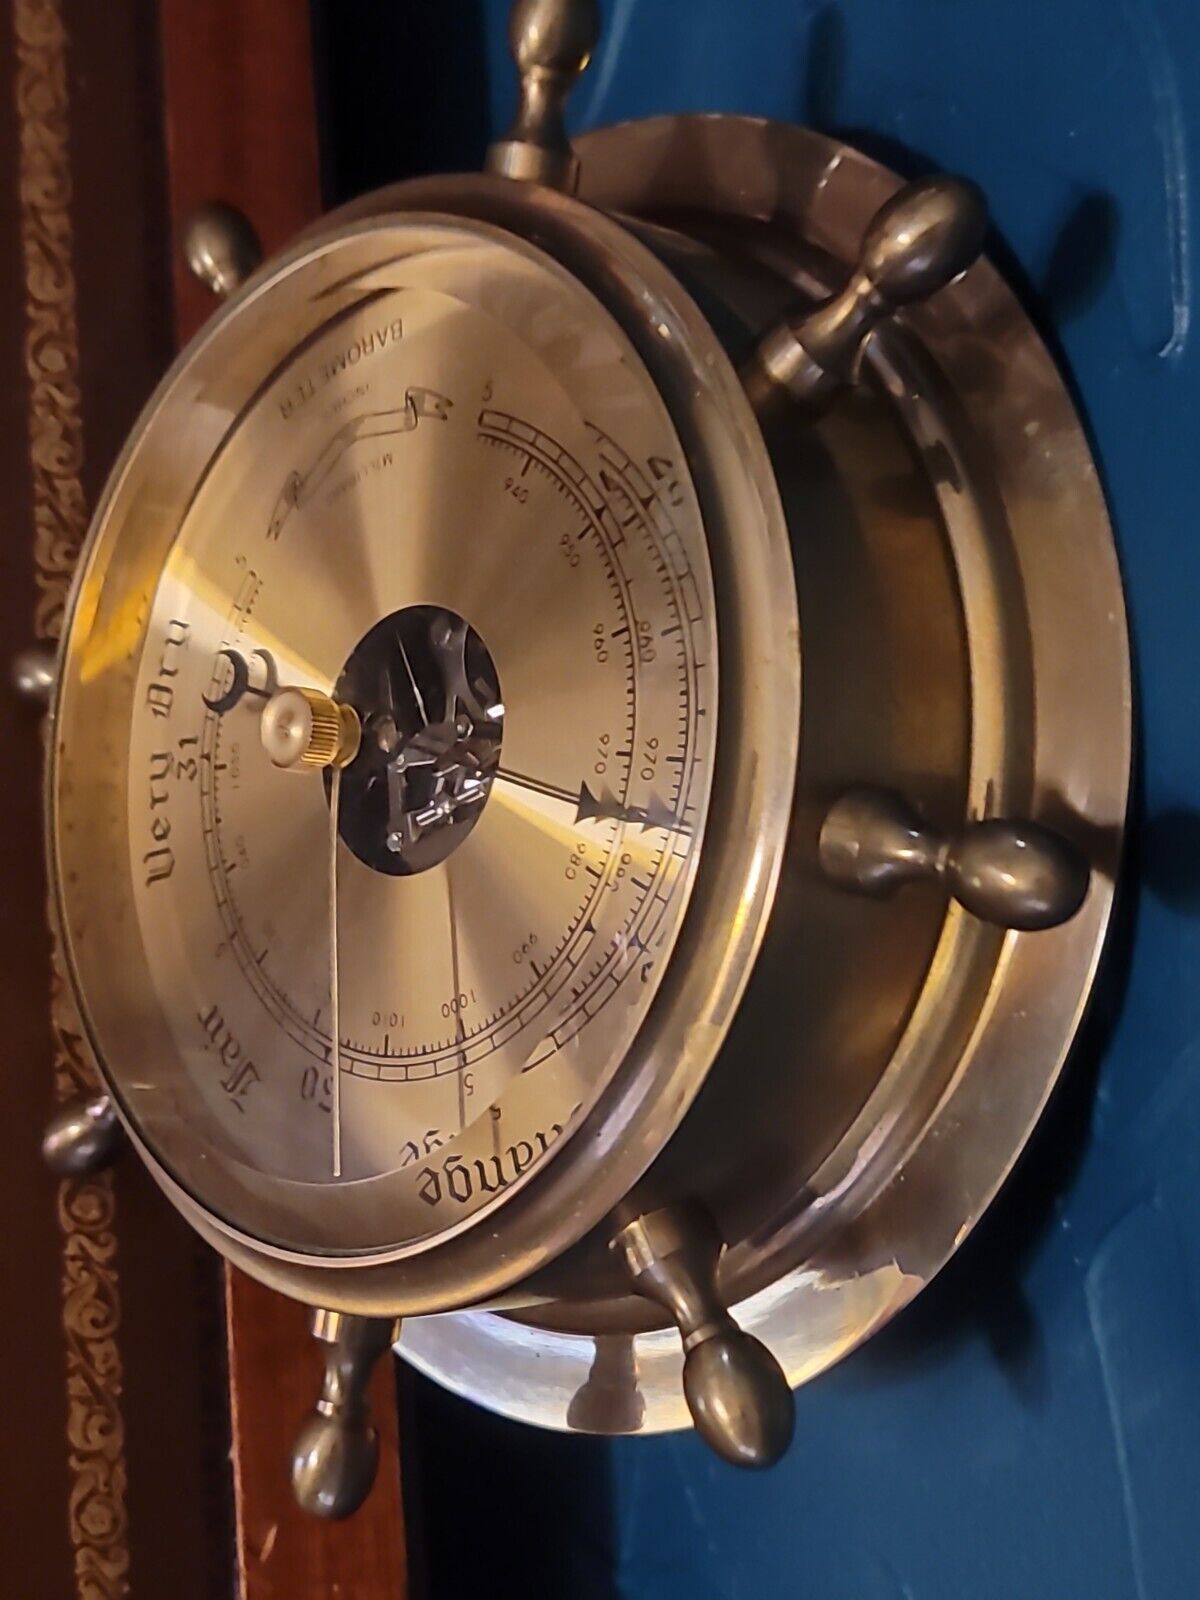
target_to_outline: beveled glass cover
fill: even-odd
[[[631,345],[597,300],[550,259],[487,226],[416,219],[344,230],[295,253],[223,313],[167,378],[109,486],[76,590],[58,710],[49,821],[68,952],[94,1044],[134,1129],[175,1180],[218,1219],[273,1248],[308,1256],[417,1250],[489,1212],[542,1167],[621,1062],[654,996],[687,903],[705,819],[716,732],[716,634],[704,526],[670,415]],[[338,777],[341,836],[331,862],[331,773],[279,771],[264,752],[258,726],[269,693],[286,685],[318,690],[354,705],[364,731],[359,755]]]

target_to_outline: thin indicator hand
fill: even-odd
[[[337,855],[339,835],[339,815],[342,769],[335,766],[331,772],[329,851],[329,941],[330,959],[329,978],[331,1022],[332,1115],[333,1154],[332,1159],[333,1177],[340,1178],[342,1170],[340,1083],[340,1026],[337,915]]]
[[[396,742],[387,765],[388,815],[386,842],[390,851],[398,854],[403,851],[409,832],[406,826],[407,804],[407,787],[405,773],[411,759],[406,747],[406,740],[396,731],[394,702],[392,698],[390,673],[384,670],[392,712],[392,727]],[[395,635],[396,641],[415,705],[424,728],[429,726],[428,713],[413,670],[402,635],[397,628]]]
[[[457,1092],[460,1132],[466,1126],[466,1057],[462,1047],[465,1040],[465,1027],[457,998],[462,995],[459,958],[457,922],[455,913],[451,873],[448,867],[444,867],[446,887],[450,940],[452,991],[456,1001],[454,1010],[456,1041],[459,1046],[457,1080]]]
[[[338,1179],[342,1172],[340,1026],[338,958],[337,871],[342,770],[355,759],[361,743],[362,725],[355,709],[318,690],[297,686],[276,690],[264,708],[259,728],[262,746],[276,768],[293,772],[319,772],[330,768],[328,885],[329,899],[329,998],[331,1017],[330,1059],[332,1079],[333,1176]]]
[[[404,666],[415,703],[423,725],[428,726],[429,719],[423,698],[420,692],[402,636],[397,629],[396,637],[402,662]]]

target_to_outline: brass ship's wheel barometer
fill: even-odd
[[[413,181],[355,202],[240,285],[159,387],[111,478],[78,571],[53,692],[47,835],[65,958],[107,1093],[64,1114],[46,1138],[53,1162],[80,1171],[125,1135],[187,1219],[238,1267],[314,1307],[331,1374],[293,1461],[298,1494],[314,1511],[345,1514],[369,1487],[375,1450],[361,1395],[371,1361],[392,1346],[432,1377],[498,1411],[552,1427],[617,1433],[695,1425],[728,1460],[767,1465],[792,1435],[792,1389],[868,1337],[939,1269],[998,1189],[1051,1091],[1088,997],[1110,909],[1130,762],[1130,681],[1119,574],[1097,479],[1062,383],[1012,296],[979,256],[986,216],[972,184],[942,177],[905,187],[864,157],[809,132],[732,117],[660,118],[565,140],[561,104],[595,44],[592,4],[521,0],[512,18],[522,109],[484,175]],[[193,253],[226,289],[239,277],[236,240],[214,215],[192,238]]]

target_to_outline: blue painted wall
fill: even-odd
[[[610,0],[603,44],[572,111],[576,127],[668,110],[731,110],[810,122],[914,169],[937,164],[972,175],[990,194],[1001,254],[1067,369],[1091,431],[1111,500],[1127,577],[1141,692],[1141,826],[1110,987],[1049,1120],[996,1211],[939,1282],[875,1344],[799,1395],[797,1441],[787,1461],[767,1478],[747,1479],[713,1461],[691,1437],[625,1442],[600,1454],[582,1440],[535,1440],[491,1421],[480,1456],[528,1483],[530,1525],[507,1536],[557,1544],[557,1558],[527,1593],[643,1599],[1008,1600],[1193,1600],[1200,1592],[1200,625],[1200,328],[1192,322],[1197,212],[1192,179],[1200,138],[1200,0]],[[508,0],[486,0],[478,65],[495,127],[507,120],[513,84],[502,41]]]

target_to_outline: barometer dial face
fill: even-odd
[[[666,408],[631,346],[596,300],[551,262],[482,231],[414,225],[391,230],[406,248],[341,277],[325,264],[327,309],[221,425],[149,591],[129,702],[127,827],[132,896],[154,1007],[173,1041],[170,1125],[191,1124],[188,1161],[157,1152],[192,1193],[234,1227],[281,1247],[314,1253],[421,1248],[499,1204],[544,1163],[617,1069],[652,1001],[681,922],[703,834],[716,734],[716,629],[705,538],[689,474]],[[281,771],[263,749],[263,712],[283,688],[315,690],[353,708],[361,739],[346,766]],[[109,1062],[111,1071],[136,1121],[154,1102],[152,1063]],[[244,362],[271,298],[246,308]],[[205,1173],[237,1174],[238,1201]]]

